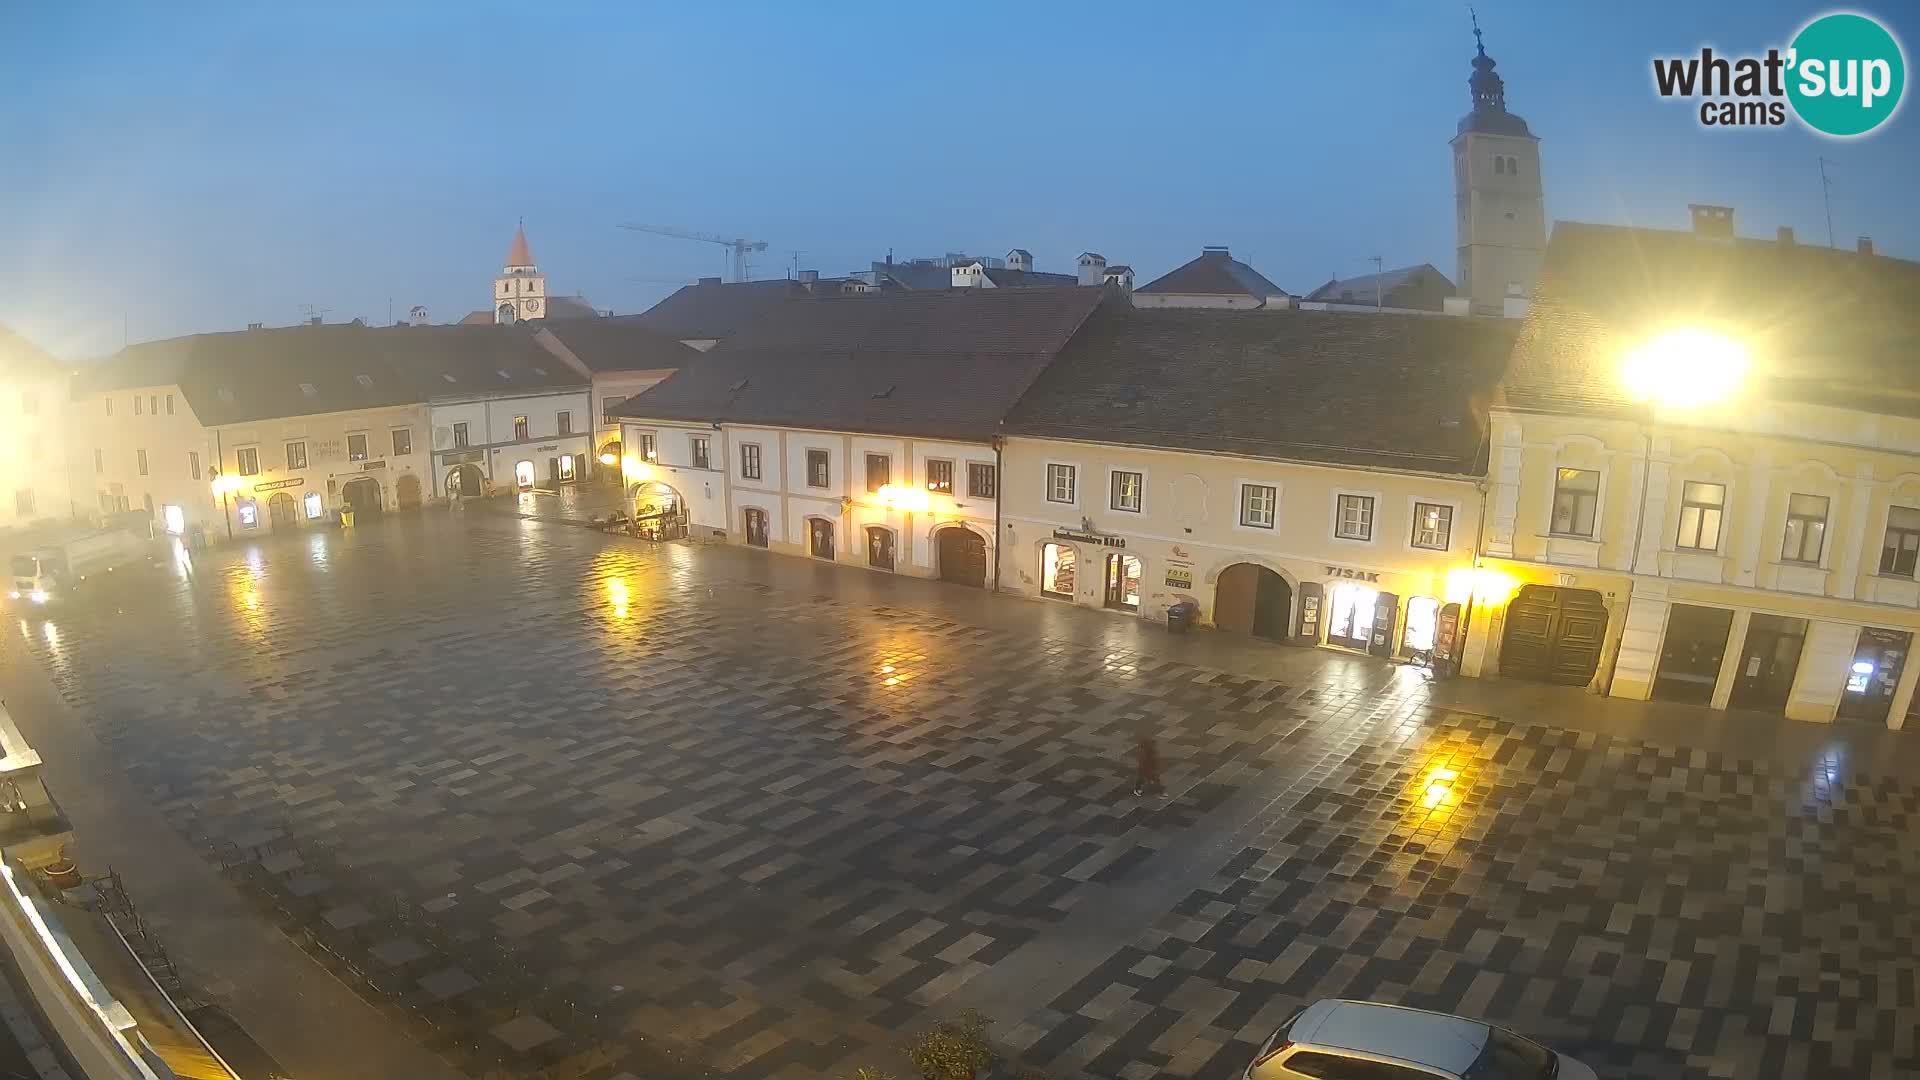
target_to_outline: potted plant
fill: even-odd
[[[83,883],[78,867],[71,861],[69,847],[63,846],[54,860],[44,870],[50,882],[62,890],[75,888]]]
[[[996,1059],[986,1040],[985,1032],[991,1021],[975,1010],[967,1010],[956,1020],[941,1022],[913,1037],[906,1046],[906,1056],[925,1080],[973,1080],[981,1071],[992,1067]]]

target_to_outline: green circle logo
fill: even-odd
[[[1899,44],[1890,32],[1873,19],[1852,12],[1824,15],[1804,27],[1791,43],[1787,94],[1797,115],[1808,126],[1829,136],[1848,137],[1865,134],[1887,121],[1897,110],[1904,87],[1904,57]]]

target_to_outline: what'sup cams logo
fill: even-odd
[[[1698,100],[1699,123],[1708,127],[1784,126],[1790,113],[1812,130],[1834,137],[1860,137],[1880,127],[1896,113],[1904,91],[1905,63],[1901,46],[1893,34],[1873,18],[1853,13],[1831,13],[1815,19],[1798,32],[1787,49],[1770,48],[1763,56],[1726,57],[1704,47],[1698,55],[1654,58],[1652,64],[1655,87],[1660,97]]]

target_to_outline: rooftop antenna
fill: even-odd
[[[1827,162],[1823,155],[1817,158],[1819,167],[1829,243],[1830,248],[1835,247],[1835,241],[1831,209],[1831,195],[1832,181],[1827,177],[1826,166]]]
[[[1477,18],[1477,13],[1471,5],[1469,7],[1470,17],[1478,51],[1484,55],[1484,48],[1481,29],[1478,27]]]
[[[1383,257],[1376,255],[1368,258],[1375,266],[1376,292],[1376,312],[1381,311],[1383,306],[1382,297]]]

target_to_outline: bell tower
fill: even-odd
[[[1475,315],[1503,315],[1509,300],[1530,298],[1547,238],[1538,140],[1523,119],[1507,110],[1502,79],[1495,71],[1495,61],[1486,53],[1476,16],[1473,23],[1477,49],[1469,82],[1473,110],[1460,120],[1452,143],[1456,189],[1457,287]]]
[[[545,317],[545,278],[538,270],[531,256],[522,221],[519,225],[501,275],[496,278],[494,297],[496,323],[502,324]]]

